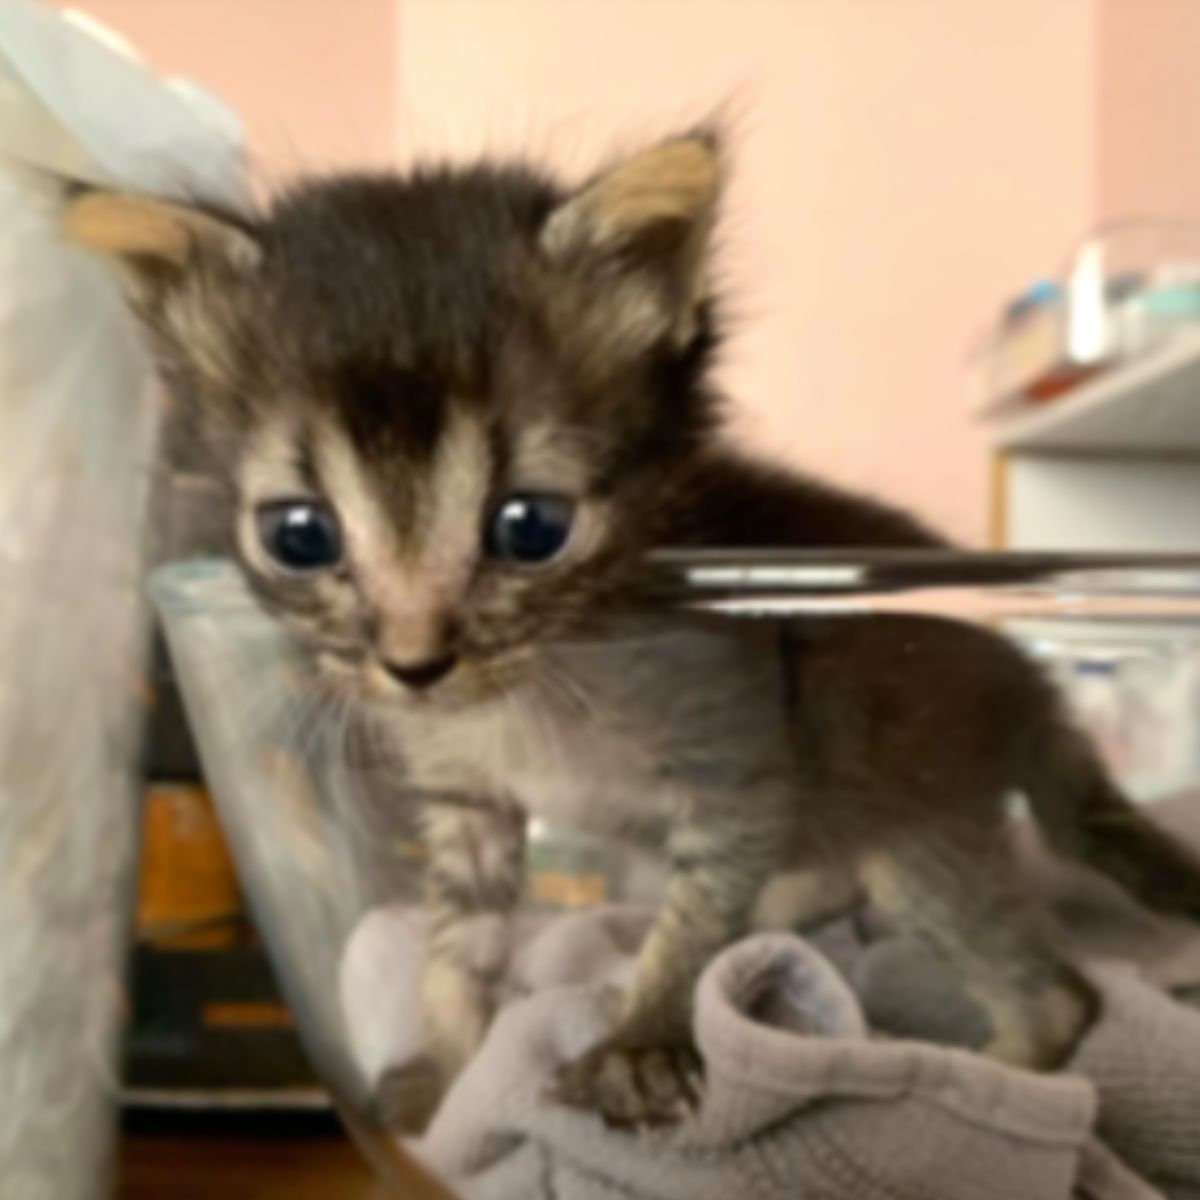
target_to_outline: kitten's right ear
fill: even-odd
[[[242,225],[195,207],[128,193],[87,189],[66,200],[62,226],[68,239],[117,263],[136,303],[152,306],[195,274],[246,273],[253,270],[260,258],[260,245]]]

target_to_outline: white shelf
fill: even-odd
[[[1101,452],[1114,455],[1200,455],[1200,331],[1188,330],[1130,363],[1114,368],[1053,401],[1037,406],[1023,406],[991,418],[992,444],[1000,450],[1034,452]]]

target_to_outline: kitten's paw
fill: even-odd
[[[395,1136],[417,1136],[424,1132],[441,1102],[445,1089],[442,1073],[432,1059],[423,1057],[400,1066],[387,1069],[377,1082],[372,1100],[373,1115],[385,1131]]]
[[[632,1046],[610,1041],[599,1046],[561,1068],[548,1090],[549,1097],[564,1104],[597,1112],[611,1125],[619,1127],[655,1126],[675,1123],[694,1113],[699,1104],[702,1087],[702,1062],[693,1047]]]

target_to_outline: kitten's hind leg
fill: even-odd
[[[859,874],[870,901],[899,925],[920,936],[949,963],[990,1019],[992,1035],[982,1052],[1011,1065],[1050,1070],[1068,1058],[1095,1015],[1096,998],[1090,985],[1059,952],[1048,929],[1021,889],[1017,864],[1000,828],[992,828],[982,835],[979,830],[927,832],[922,841],[900,841],[863,858]]]

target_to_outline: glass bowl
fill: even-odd
[[[161,567],[151,583],[208,780],[252,906],[307,1049],[349,1127],[397,1196],[474,1194],[444,1135],[414,1146],[400,1139],[390,1122],[388,1084],[396,1067],[419,1053],[418,984],[421,879],[425,851],[415,803],[386,738],[378,736],[378,713],[318,680],[306,653],[254,604],[232,564],[214,559]],[[1085,719],[1095,722],[1103,680],[1110,682],[1109,726],[1177,719],[1176,739],[1158,764],[1149,750],[1138,761],[1141,800],[1187,790],[1200,780],[1200,750],[1194,704],[1200,692],[1190,673],[1200,632],[1200,559],[1155,556],[904,553],[821,554],[765,552],[655,555],[646,578],[657,603],[703,612],[713,622],[799,622],[832,614],[857,621],[897,612],[936,614],[1004,629],[1047,663]],[[666,877],[661,832],[649,829],[617,841],[535,820],[530,827],[526,892],[518,920],[531,930],[559,929],[570,963],[556,984],[589,977],[589,955],[612,955],[638,936]],[[1155,663],[1178,676],[1164,707],[1144,712],[1120,697],[1119,672],[1090,674],[1080,663]],[[602,906],[609,915],[602,937],[577,918]],[[1099,740],[1111,759],[1122,732],[1109,727]]]

